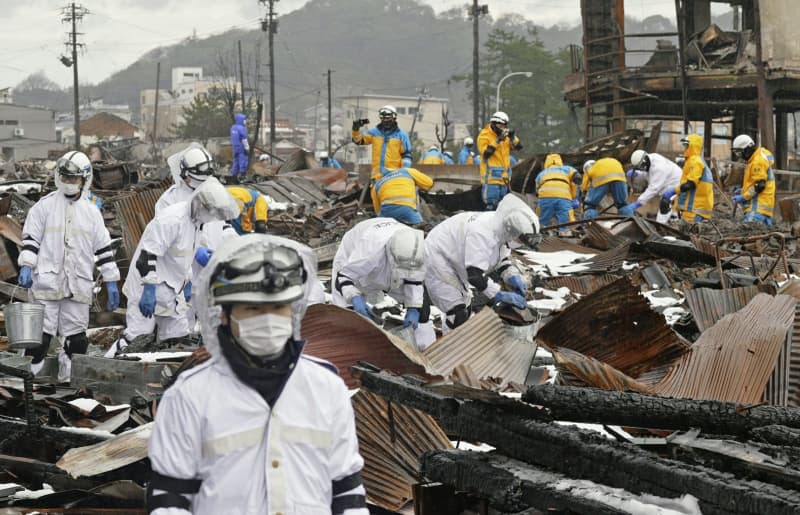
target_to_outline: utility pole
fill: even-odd
[[[414,139],[414,135],[413,137],[416,122],[419,114],[419,112],[423,98],[427,97],[427,92],[425,87],[423,86],[419,93],[417,105],[416,109],[412,123],[409,133],[409,137],[413,140]],[[412,146],[413,142],[412,140]]]
[[[155,91],[154,113],[153,124],[152,144],[155,147],[157,139],[158,115],[159,92],[160,74],[160,60],[157,64],[157,69]]]
[[[64,65],[73,67],[73,88],[74,118],[75,148],[80,150],[80,115],[78,73],[78,47],[83,47],[83,44],[77,42],[77,36],[84,33],[77,33],[76,26],[77,22],[82,20],[83,16],[89,14],[89,10],[78,4],[72,3],[62,9],[62,22],[71,22],[71,31],[68,35],[68,39],[66,43],[67,50],[71,52],[71,59],[62,56],[61,61]]]
[[[327,150],[329,157],[333,157],[331,153],[332,149],[332,139],[331,135],[332,125],[332,97],[331,93],[332,89],[331,82],[331,71],[329,68],[327,71],[327,99],[328,103],[327,107],[328,113],[328,119],[327,128],[328,132],[327,139]]]
[[[479,5],[477,0],[473,0],[473,4],[469,13],[473,21],[473,113],[473,124],[472,133],[476,134],[480,127],[479,122],[479,16],[488,14],[488,5]]]
[[[274,19],[276,15],[274,8],[274,4],[279,0],[257,0],[263,4],[268,4],[268,10],[267,17],[261,21],[262,31],[268,32],[269,60],[270,103],[270,154],[273,154],[274,148],[276,127],[275,114],[275,77],[274,54],[274,36],[277,32],[277,21]]]
[[[244,73],[243,66],[242,53],[241,40],[237,40],[238,52],[239,71],[240,77],[241,96],[242,102],[242,112],[245,112],[246,103],[245,98]],[[235,98],[234,101],[235,104]]]

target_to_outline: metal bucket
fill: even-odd
[[[11,303],[5,306],[4,311],[6,332],[9,340],[9,345],[10,349],[24,349],[36,347],[42,343],[44,315],[44,305],[33,303],[20,302],[14,303],[14,298],[15,288],[12,292]]]

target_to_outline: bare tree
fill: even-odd
[[[448,137],[449,127],[453,124],[449,119],[449,114],[447,108],[443,106],[441,114],[441,125],[443,128],[443,135],[440,131],[440,125],[436,124],[435,128],[435,132],[436,138],[439,143],[439,147],[443,152],[445,149],[445,145]]]

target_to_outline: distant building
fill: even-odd
[[[80,129],[82,146],[94,143],[101,140],[114,140],[134,138],[140,138],[144,135],[141,130],[127,121],[110,113],[98,113],[92,117],[81,121]]]
[[[0,88],[0,103],[5,104],[13,104],[13,89],[10,87]]]
[[[55,114],[54,110],[0,103],[0,152],[5,160],[22,160],[34,158],[47,158],[49,150],[57,150],[64,147],[56,141]]]

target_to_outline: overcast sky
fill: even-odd
[[[148,50],[160,46],[168,46],[196,33],[199,38],[223,32],[231,28],[255,28],[266,9],[254,0],[84,0],[80,3],[91,11],[77,29],[85,34],[78,40],[86,43],[86,51],[79,61],[79,79],[81,83],[98,83],[115,71],[125,68]],[[72,84],[72,71],[57,60],[66,51],[64,44],[69,25],[61,22],[62,7],[67,3],[56,0],[3,0],[3,28],[0,32],[0,88],[14,85],[33,72],[43,70],[48,77],[63,86]],[[541,25],[578,24],[580,17],[580,0],[480,0],[480,4],[488,4],[491,15],[497,16],[510,12],[520,13]],[[626,14],[638,18],[659,14],[673,18],[675,0],[625,0]],[[301,8],[307,0],[281,0],[275,4],[279,15]],[[434,0],[430,2],[439,11],[468,3],[467,0]]]

